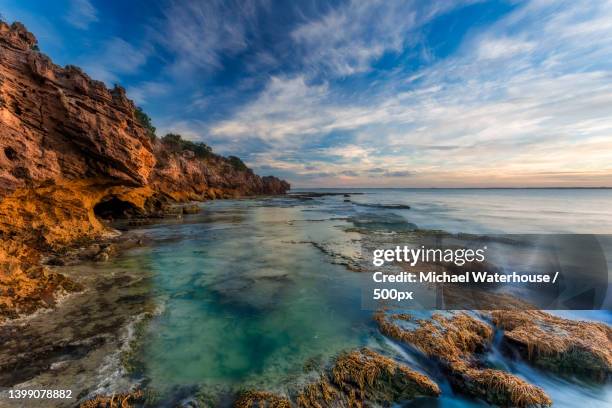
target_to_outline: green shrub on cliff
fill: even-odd
[[[237,170],[242,171],[246,171],[250,170],[243,161],[239,158],[235,156],[228,156],[227,161]]]
[[[193,142],[188,140],[184,140],[180,134],[168,133],[162,139],[162,141],[167,148],[174,152],[179,153],[186,150],[192,151],[196,157],[201,158],[207,158],[213,156],[214,154],[211,147],[206,144],[202,142]]]
[[[156,137],[156,128],[152,125],[151,118],[143,111],[141,107],[137,107],[135,111],[135,115],[136,119],[148,132],[150,138],[154,140]]]
[[[181,153],[185,151],[192,151],[197,158],[203,159],[215,157],[224,160],[228,163],[235,169],[239,171],[251,171],[241,159],[235,156],[228,156],[226,159],[213,153],[212,148],[203,142],[195,142],[183,139],[180,134],[173,133],[169,133],[161,138],[161,140],[167,150],[174,153]]]

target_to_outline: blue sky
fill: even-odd
[[[123,85],[131,98],[151,115],[161,135],[170,131],[211,144],[218,153],[238,155],[259,173],[283,176],[297,186],[461,187],[466,186],[612,186],[612,2],[603,0],[463,1],[248,1],[97,1],[93,0],[21,1],[0,0],[0,12],[6,21],[21,20],[38,37],[41,50],[61,65],[79,65],[94,78]]]

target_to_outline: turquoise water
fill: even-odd
[[[359,276],[332,262],[308,241],[324,238],[350,250],[352,236],[342,232],[343,221],[308,221],[323,218],[323,214],[303,211],[299,208],[270,206],[254,201],[226,201],[206,204],[203,214],[189,218],[188,222],[159,226],[147,231],[165,243],[133,255],[148,258],[154,273],[155,295],[165,311],[151,323],[144,349],[147,362],[145,372],[155,389],[202,384],[225,390],[247,387],[281,388],[307,371],[304,366],[310,362],[320,364],[344,349],[368,344],[372,328],[371,314],[360,309]]]
[[[162,312],[148,323],[139,348],[144,363],[139,374],[168,401],[183,400],[198,393],[221,394],[249,388],[288,392],[303,384],[340,351],[367,345],[393,356],[434,377],[445,392],[438,400],[417,400],[406,406],[423,407],[478,407],[486,404],[456,395],[434,368],[422,362],[410,349],[381,336],[372,321],[372,313],[361,309],[360,274],[348,270],[344,265],[358,259],[364,229],[371,228],[373,233],[385,233],[418,227],[460,232],[612,232],[612,191],[602,190],[357,190],[365,194],[351,196],[348,203],[343,196],[327,196],[306,200],[283,198],[220,201],[203,203],[203,213],[149,227],[142,230],[153,240],[153,245],[124,254],[123,261],[137,259],[151,270],[151,296]],[[494,347],[489,357],[490,361],[544,388],[560,407],[587,403],[594,408],[612,403],[611,387],[558,378],[507,358]],[[611,322],[610,311],[564,312],[564,316]],[[388,204],[409,204],[412,209],[384,208]]]

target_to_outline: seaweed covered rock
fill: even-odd
[[[433,381],[426,376],[397,363],[393,360],[368,349],[359,350],[344,354],[338,357],[330,372],[318,381],[307,386],[297,397],[299,407],[323,407],[327,406],[350,407],[370,406],[372,404],[389,404],[395,402],[407,401],[419,396],[436,396],[440,394],[440,389]]]
[[[129,392],[109,395],[99,395],[80,404],[80,408],[131,408],[137,406],[141,406],[145,401],[145,394],[141,389]]]
[[[604,323],[577,321],[562,318],[537,310],[505,310],[492,312],[493,323],[498,327],[504,330],[504,340],[507,344],[518,350],[524,358],[538,366],[551,371],[562,373],[580,374],[601,380],[608,380],[612,374],[612,328]]]
[[[388,406],[394,403],[410,400],[420,396],[437,396],[441,393],[439,387],[429,378],[367,348],[342,354],[336,358],[331,369],[322,374],[318,380],[306,385],[290,398],[276,395],[268,392],[252,391],[240,395],[234,404],[235,408],[279,408],[294,407],[307,408]]]
[[[486,350],[493,335],[493,330],[489,325],[465,313],[460,313],[447,317],[440,314],[434,314],[431,319],[413,319],[409,314],[389,315],[383,312],[377,312],[375,318],[383,334],[411,345],[422,352],[429,358],[439,363],[455,389],[466,394],[483,399],[494,405],[520,407],[542,407],[549,406],[553,403],[543,390],[509,373],[484,367],[478,359],[478,354]],[[408,329],[398,322],[406,322],[411,325]]]
[[[270,392],[262,391],[248,391],[241,394],[233,404],[234,408],[289,408],[292,406],[290,400],[284,397],[276,395]]]

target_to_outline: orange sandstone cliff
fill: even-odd
[[[110,232],[98,217],[100,210],[119,216],[127,211],[143,216],[157,213],[169,202],[267,194],[281,194],[289,190],[289,183],[271,176],[261,177],[255,174],[236,157],[227,158],[208,152],[204,154],[190,150],[195,144],[170,138],[158,139],[142,121],[138,110],[120,86],[109,90],[102,82],[91,79],[75,66],[59,67],[38,50],[36,38],[20,23],[7,24],[0,21],[0,317],[15,317],[52,304],[56,292],[78,290],[75,284],[41,264],[46,255],[60,252],[69,246],[99,238]]]

